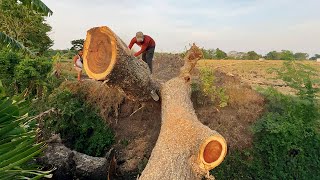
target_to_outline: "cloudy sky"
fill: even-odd
[[[86,31],[93,27],[107,25],[126,42],[128,43],[137,31],[142,31],[146,34],[151,35],[155,40],[157,44],[157,51],[179,52],[191,42],[195,42],[199,45],[206,48],[218,48],[228,51],[234,50],[239,51],[245,51],[254,50],[260,53],[265,53],[272,50],[276,50],[289,49],[295,51],[307,52],[311,54],[320,53],[320,0],[314,0],[203,0],[160,0],[156,1],[148,0],[62,0],[58,1],[50,0],[43,0],[55,13],[47,19],[48,23],[54,28],[50,35],[55,43],[53,48],[58,49],[70,48],[70,40],[76,39],[85,38]]]

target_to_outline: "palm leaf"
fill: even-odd
[[[5,97],[6,92],[5,91],[5,90],[1,81],[0,82],[0,98]]]
[[[5,33],[4,32],[0,32],[0,43],[3,44],[7,45],[7,46],[17,50],[22,50],[22,51],[27,53],[31,55],[35,55],[34,54],[29,48],[25,47],[22,43],[11,37]]]
[[[21,98],[17,97],[13,100],[9,98],[2,97],[0,100],[0,115],[1,119],[0,124],[0,179],[39,179],[43,177],[49,178],[52,171],[40,171],[37,169],[33,169],[29,166],[30,169],[27,170],[21,167],[28,167],[27,163],[31,161],[45,149],[46,147],[44,143],[40,143],[36,144],[36,129],[26,129],[27,125],[35,118],[29,118],[27,114],[21,116],[20,110],[24,112],[25,106],[25,101],[22,101]]]
[[[21,3],[31,8],[32,9],[36,10],[36,11],[41,13],[47,16],[51,16],[53,14],[52,10],[48,7],[40,0],[19,0]]]

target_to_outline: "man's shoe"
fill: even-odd
[[[151,97],[152,97],[154,101],[159,101],[160,98],[159,97],[155,91],[156,90],[152,90],[151,93]]]

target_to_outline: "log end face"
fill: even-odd
[[[112,30],[105,26],[101,27],[91,28],[87,33],[86,40],[84,44],[84,52],[83,56],[84,62],[84,67],[89,77],[96,80],[105,80],[112,70],[116,62],[117,52],[117,46],[116,35],[112,31]]]
[[[201,144],[198,158],[200,163],[200,167],[205,170],[209,171],[221,164],[225,157],[227,152],[227,144],[225,140],[221,135],[217,134],[213,135],[208,138]]]
[[[205,162],[208,163],[212,163],[218,160],[221,155],[222,151],[222,146],[219,141],[214,140],[210,142],[206,145],[206,146],[203,153],[203,157]]]

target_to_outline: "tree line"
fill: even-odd
[[[259,54],[254,51],[244,52],[230,51],[232,52],[227,53],[220,49],[219,48],[215,49],[208,49],[202,48],[203,53],[205,59],[215,59],[222,60],[220,59],[245,60],[257,60],[261,59],[272,60],[316,60],[320,58],[320,54],[315,54],[315,55],[311,57],[308,53],[300,52],[295,53],[289,50],[276,51],[272,51],[263,56],[263,55]]]

